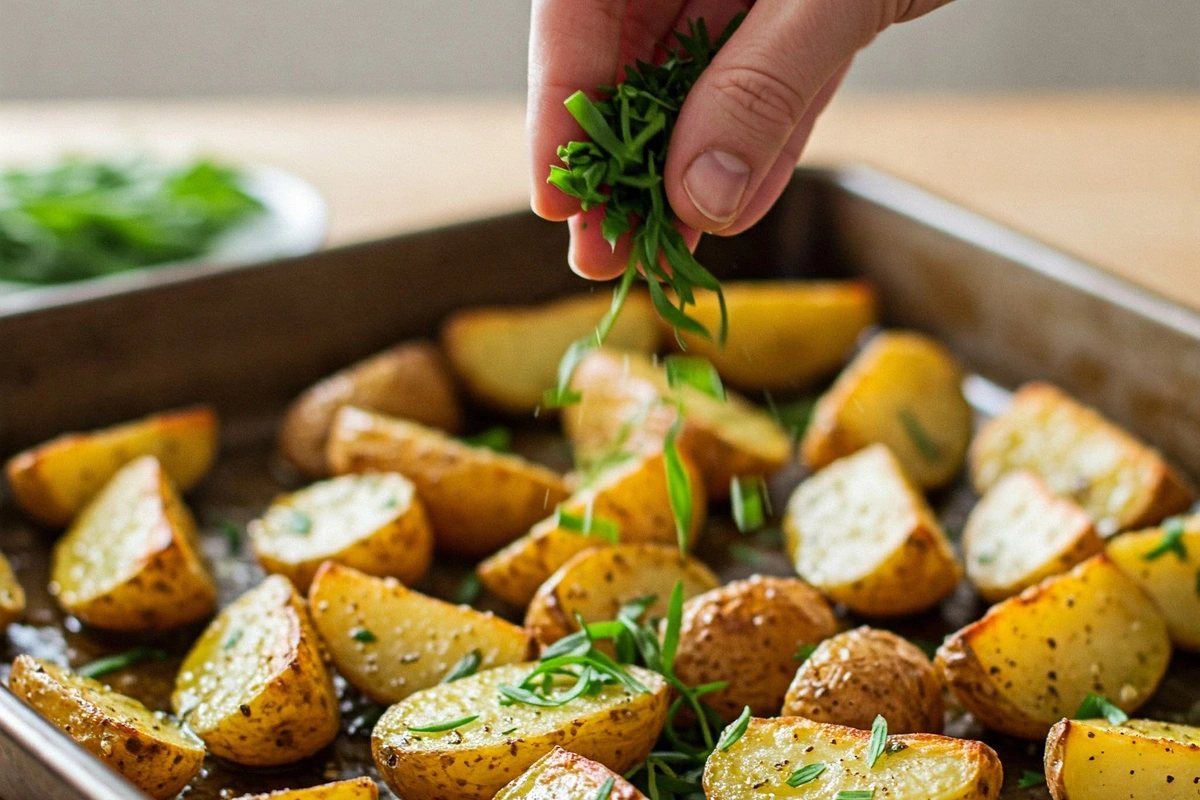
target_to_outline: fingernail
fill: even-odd
[[[750,167],[736,156],[724,151],[714,149],[705,151],[694,160],[685,173],[684,186],[686,192],[699,211],[706,217],[716,223],[728,223],[734,220],[750,177]]]

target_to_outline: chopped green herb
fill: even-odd
[[[609,797],[615,784],[615,779],[610,775],[603,783],[595,796],[594,800],[608,800]]]
[[[505,730],[500,732],[500,735],[506,736],[513,733],[519,729],[516,725]]]
[[[364,627],[357,627],[351,631],[351,637],[358,642],[366,644],[375,643],[377,639],[376,635],[371,631]]]
[[[707,359],[697,356],[671,355],[664,358],[664,367],[669,387],[677,390],[686,386],[722,401],[726,399],[725,390],[716,369]]]
[[[978,564],[983,565],[991,564],[995,562],[997,558],[997,553],[993,552],[989,552],[987,553],[981,553],[977,555],[975,559]]]
[[[692,496],[690,483],[676,444],[677,438],[681,429],[683,417],[680,411],[675,423],[667,433],[664,442],[664,465],[668,490],[668,497],[675,523],[680,552],[688,550],[689,529],[692,516]]]
[[[907,434],[920,454],[927,462],[936,463],[941,459],[941,449],[927,433],[914,413],[908,409],[902,409],[899,413],[900,420]]]
[[[312,521],[308,514],[294,508],[287,508],[288,513],[286,521],[287,530],[292,533],[302,535],[306,535],[310,533],[312,528]]]
[[[719,739],[716,749],[721,752],[726,751],[742,737],[747,729],[751,715],[751,711],[749,706],[745,706],[742,712],[737,719],[726,728]]]
[[[741,542],[734,542],[729,544],[727,551],[730,557],[740,563],[755,567],[761,566],[768,562],[768,556],[756,548]]]
[[[452,668],[442,680],[441,683],[446,684],[475,674],[482,662],[482,657],[481,652],[477,647],[461,658]]]
[[[1147,561],[1153,561],[1169,553],[1174,553],[1180,561],[1186,561],[1188,557],[1188,551],[1183,539],[1185,532],[1185,520],[1180,517],[1173,517],[1163,522],[1163,538],[1155,547],[1144,555],[1143,559]]]
[[[730,500],[732,517],[738,530],[744,533],[756,530],[764,524],[766,511],[769,506],[769,497],[766,483],[762,476],[733,476],[730,485]]]
[[[875,793],[875,789],[867,790],[842,790],[836,795],[835,800],[873,800]]]
[[[826,769],[825,763],[813,763],[800,768],[793,772],[790,777],[786,779],[785,783],[793,789],[811,782],[821,775]]]
[[[471,446],[482,447],[498,452],[505,453],[511,452],[512,446],[512,431],[502,426],[493,426],[477,434],[461,437],[460,441]]]
[[[888,733],[888,728],[886,720],[882,715],[877,715],[872,723],[871,736],[867,753],[867,761],[868,767],[873,768],[879,757],[883,754],[886,744]]]
[[[83,677],[96,679],[146,661],[161,661],[171,658],[170,654],[159,648],[144,646],[139,646],[119,654],[115,654],[97,659],[75,670],[77,674]]]
[[[227,543],[227,550],[230,555],[239,555],[242,550],[242,537],[241,530],[233,523],[229,521],[220,521],[216,527]]]
[[[478,599],[482,592],[483,587],[481,581],[473,571],[467,575],[461,582],[454,593],[454,602],[467,605],[473,604]]]
[[[408,730],[412,732],[423,733],[435,733],[449,731],[470,724],[480,717],[476,714],[448,722],[419,727],[409,726]]]
[[[613,544],[619,543],[620,533],[619,527],[614,521],[601,517],[593,516],[593,504],[588,502],[583,516],[572,514],[564,510],[561,505],[556,510],[556,523],[558,527],[579,533],[585,536],[594,536],[604,539]]]
[[[1128,715],[1121,709],[1104,696],[1089,692],[1073,718],[1081,720],[1103,718],[1113,725],[1120,725],[1129,720]]]
[[[797,650],[792,659],[802,663],[808,660],[819,646],[819,644],[808,644],[801,642],[797,644]]]
[[[1024,769],[1017,783],[1018,789],[1026,789],[1044,785],[1046,782],[1045,775],[1041,772]]]
[[[222,649],[227,650],[232,649],[242,638],[244,634],[244,630],[240,628],[233,631],[222,644]]]

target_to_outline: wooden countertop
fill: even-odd
[[[818,126],[805,162],[866,162],[906,178],[1171,297],[1200,308],[1200,96],[852,96],[838,97]],[[66,149],[89,150],[134,147],[172,155],[202,150],[232,159],[271,163],[305,176],[326,194],[332,209],[331,245],[524,206],[527,194],[523,106],[518,100],[255,99],[158,103],[126,102],[0,104],[0,161],[41,159]]]

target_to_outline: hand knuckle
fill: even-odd
[[[781,79],[766,71],[752,67],[741,66],[725,70],[715,78],[714,89],[732,115],[758,135],[776,139],[782,129],[789,131],[801,120],[806,103],[802,95]]]

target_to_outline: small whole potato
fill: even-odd
[[[782,702],[794,669],[798,644],[814,644],[837,632],[837,624],[830,606],[821,594],[801,579],[755,576],[701,594],[685,602],[679,644],[674,664],[676,676],[690,687],[727,679],[729,687],[706,695],[702,698],[728,721],[735,719],[747,705],[755,717],[774,716]]]
[[[940,733],[943,728],[943,683],[931,662],[921,650],[903,638],[889,631],[863,626],[825,639],[800,667],[787,691],[781,714],[862,729],[870,729],[877,714],[887,719],[890,733]]]

